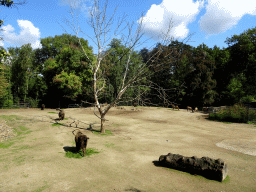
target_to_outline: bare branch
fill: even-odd
[[[90,18],[90,22],[86,22],[93,28],[95,36],[96,42],[91,37],[84,33],[87,36],[92,39],[98,48],[97,61],[94,69],[93,63],[90,60],[81,44],[80,39],[79,40],[79,43],[84,53],[91,64],[91,68],[93,72],[93,89],[95,104],[93,105],[97,107],[100,113],[101,117],[98,117],[95,113],[95,108],[94,113],[97,117],[101,119],[101,132],[104,133],[103,124],[106,120],[104,117],[110,108],[114,106],[120,100],[122,96],[129,87],[141,87],[143,86],[138,84],[143,80],[154,73],[149,70],[152,66],[155,72],[162,70],[164,69],[160,67],[164,65],[164,63],[158,63],[156,64],[153,60],[157,59],[163,51],[162,44],[158,47],[158,49],[149,59],[146,63],[140,63],[140,68],[136,74],[129,75],[129,79],[127,79],[128,75],[127,75],[131,59],[131,55],[134,51],[136,45],[140,46],[139,41],[144,34],[142,32],[143,28],[142,24],[144,19],[143,12],[140,20],[139,25],[133,37],[132,34],[132,30],[133,22],[130,27],[128,23],[118,34],[117,32],[119,28],[123,22],[124,16],[120,23],[119,22],[114,33],[114,37],[120,33],[128,26],[129,30],[129,33],[127,37],[122,33],[122,40],[127,39],[125,43],[125,47],[127,47],[127,43],[130,42],[128,48],[124,50],[119,60],[126,56],[125,74],[124,73],[121,85],[118,89],[118,94],[114,101],[103,110],[100,105],[98,100],[98,96],[104,87],[105,85],[105,71],[103,72],[98,69],[100,69],[101,61],[112,51],[103,51],[108,45],[105,46],[106,40],[106,35],[110,32],[110,28],[113,23],[113,17],[117,9],[117,6],[114,12],[110,19],[106,23],[106,18],[107,0],[103,12],[99,11],[99,0],[94,0],[94,6],[89,12],[91,16]],[[150,86],[144,86],[152,89],[156,89],[159,94],[159,98],[163,99],[165,104],[169,105],[168,96],[165,92],[166,90],[159,86],[150,81],[149,80]],[[163,46],[164,46],[171,42],[174,37],[168,37],[172,27],[171,24],[173,23],[169,20],[169,25],[166,33],[162,33],[158,38],[163,37]],[[71,8],[70,12],[72,16],[73,25],[71,24],[70,26],[76,34],[77,38],[79,34],[80,29],[77,21],[77,29],[74,25],[73,12],[75,11]],[[103,86],[99,89],[97,89],[97,82],[102,78],[103,80]],[[165,58],[172,54],[174,50],[166,50],[167,54],[166,53]],[[138,95],[135,99],[141,98],[142,94],[147,94],[146,89],[143,93]],[[133,86],[136,82],[138,85]],[[151,62],[149,66],[147,62]],[[77,15],[77,19],[78,21],[78,13]],[[103,40],[101,38],[103,34]],[[171,89],[175,91],[175,88]],[[70,23],[67,21],[68,25]],[[99,76],[97,79],[97,74]]]

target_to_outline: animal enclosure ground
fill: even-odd
[[[148,107],[138,108],[142,111],[132,111],[132,107],[123,107],[127,110],[113,108],[107,113],[105,127],[113,133],[112,135],[98,135],[87,129],[91,123],[93,129],[100,129],[100,121],[90,109],[65,109],[65,119],[59,123],[67,124],[75,119],[82,121],[77,126],[52,126],[58,119],[58,111],[50,109],[0,109],[0,121],[6,119],[9,126],[18,130],[17,136],[6,142],[0,144],[0,191],[41,191],[45,192],[52,191],[56,192],[61,191],[94,191],[141,191],[146,192],[157,191],[252,191],[256,189],[256,139],[256,125],[235,123],[229,124],[206,120],[207,114],[187,112],[187,109],[176,110],[163,108]],[[228,164],[228,178],[222,182],[207,179],[199,175],[195,176],[185,172],[157,166],[158,158],[169,153],[178,154],[189,157],[194,156],[200,158],[204,156],[216,159],[221,158]],[[99,153],[78,159],[65,157],[65,148],[76,146],[72,132],[75,129],[79,130],[90,138],[87,145],[87,149],[96,149]],[[11,145],[5,149],[1,147]],[[97,116],[100,113],[96,111]]]

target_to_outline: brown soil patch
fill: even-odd
[[[78,192],[91,191],[192,191],[254,191],[256,187],[256,154],[255,150],[256,140],[256,129],[253,125],[232,123],[228,124],[206,120],[207,114],[188,112],[182,109],[178,111],[164,108],[159,109],[146,107],[139,111],[132,111],[132,107],[125,107],[126,110],[112,108],[106,116],[106,130],[110,130],[114,134],[104,136],[95,134],[88,130],[89,124],[93,124],[92,129],[100,129],[100,120],[94,115],[93,110],[85,109],[65,109],[65,117],[69,119],[60,122],[63,123],[72,122],[72,118],[80,121],[77,128],[66,126],[51,126],[58,120],[58,111],[51,109],[40,110],[34,109],[0,110],[0,120],[3,120],[2,115],[16,115],[21,118],[7,123],[10,127],[16,128],[23,125],[24,134],[18,135],[3,144],[14,143],[8,148],[0,148],[0,191],[55,191],[74,191]],[[185,172],[157,166],[157,162],[160,156],[170,153],[179,154],[186,156],[208,157],[216,159],[221,158],[228,164],[228,178],[222,182],[207,179],[199,175],[195,176]],[[100,153],[95,154],[79,159],[65,157],[65,149],[75,146],[74,136],[71,131],[78,129],[89,137],[87,148],[97,149]]]

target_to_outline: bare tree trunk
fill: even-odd
[[[104,88],[106,79],[102,76],[104,81],[103,86],[100,88],[97,87],[97,82],[102,79],[100,78],[97,79],[97,73],[101,75],[100,68],[101,62],[110,52],[104,55],[105,43],[106,36],[109,32],[104,31],[106,28],[111,27],[111,21],[116,10],[114,12],[112,16],[108,22],[106,22],[106,16],[107,0],[105,4],[105,8],[103,12],[99,11],[99,1],[94,0],[94,6],[89,10],[91,26],[94,28],[95,37],[97,37],[97,43],[95,43],[98,47],[97,61],[93,62],[90,60],[83,47],[78,36],[79,31],[79,26],[75,30],[77,38],[78,37],[79,43],[87,59],[90,64],[91,70],[93,73],[93,82],[94,108],[94,113],[97,117],[101,119],[101,133],[105,133],[104,124],[106,120],[105,116],[110,109],[112,107],[117,104],[117,103],[128,88],[132,86],[135,87],[139,87],[142,80],[151,75],[151,71],[146,69],[153,67],[155,73],[161,71],[163,63],[157,64],[147,64],[150,60],[154,60],[158,58],[163,51],[161,45],[156,52],[149,58],[147,63],[142,63],[140,68],[131,78],[128,74],[129,66],[131,65],[130,61],[132,53],[134,49],[139,42],[143,34],[143,13],[140,19],[140,23],[137,29],[135,36],[132,36],[132,27],[133,23],[130,27],[128,23],[129,31],[128,40],[124,43],[127,44],[130,40],[130,44],[128,46],[128,51],[122,53],[118,56],[126,56],[127,59],[126,64],[126,68],[125,72],[123,76],[122,83],[118,89],[117,94],[115,91],[115,96],[114,101],[103,110],[99,103],[98,98],[100,92]],[[162,32],[161,36],[164,35],[164,42],[167,46],[169,44],[173,38],[170,38],[169,34],[171,30],[171,23],[170,21],[168,27],[165,33]],[[150,88],[157,89],[160,94],[160,98],[163,98],[161,91],[164,92],[164,97],[166,94],[164,88],[156,88],[152,87],[152,83],[150,80],[150,86],[144,86]],[[118,36],[126,27],[118,33],[116,33],[118,29],[124,20],[124,16],[123,19],[119,22],[116,30],[114,36]],[[71,7],[78,8],[80,3],[75,4],[70,3],[71,13],[73,19],[73,8]],[[141,101],[140,95],[140,88],[139,90],[139,96],[132,100],[138,99],[138,104],[140,100],[143,106],[145,101]],[[168,58],[173,52],[173,48],[170,48],[169,53],[163,58]],[[100,114],[100,117],[95,114],[95,107],[97,107]],[[89,36],[87,35],[90,39],[96,39]],[[128,36],[123,35],[121,39]],[[73,26],[75,26],[74,21],[73,22]],[[102,35],[104,36],[102,40]]]
[[[105,133],[105,127],[104,126],[105,120],[104,116],[105,118],[105,114],[102,113],[101,116],[101,133]]]

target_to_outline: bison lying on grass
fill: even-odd
[[[64,110],[61,110],[60,108],[59,116],[59,120],[64,120],[65,116],[65,114]]]
[[[87,142],[89,138],[90,137],[88,137],[79,131],[75,134],[77,135],[74,134],[75,129],[72,133],[75,135],[76,148],[77,152],[81,149],[82,149],[83,153],[83,157],[86,153]]]

